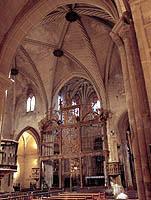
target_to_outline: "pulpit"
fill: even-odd
[[[0,179],[3,178],[4,175],[10,174],[17,171],[17,154],[18,142],[10,139],[3,139],[1,140],[0,153]]]

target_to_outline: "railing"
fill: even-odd
[[[119,162],[110,162],[112,163],[108,163],[107,166],[107,171],[108,175],[113,176],[119,175],[120,173],[120,166]]]

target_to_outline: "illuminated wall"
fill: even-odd
[[[37,168],[38,166],[38,151],[36,142],[33,136],[27,132],[24,132],[20,138],[19,140],[18,153],[17,152],[18,157],[18,161],[17,163],[18,169],[16,173],[14,173],[14,185],[16,185],[20,184],[21,189],[28,188],[30,188],[30,183],[35,183],[35,180],[32,179],[32,168]]]

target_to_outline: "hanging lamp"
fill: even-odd
[[[65,17],[67,21],[71,22],[75,22],[76,21],[80,18],[78,14],[75,12],[71,10],[71,11],[68,12]]]
[[[16,61],[16,56],[15,58],[15,65],[16,66],[12,67],[10,74],[13,76],[19,75],[18,74],[19,72],[17,68],[15,67],[17,66]]]
[[[60,49],[55,49],[53,52],[54,56],[59,57],[63,56],[64,54],[64,52]]]

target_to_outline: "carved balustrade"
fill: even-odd
[[[120,166],[119,162],[111,162],[107,164],[107,172],[109,176],[115,176],[120,175]]]

